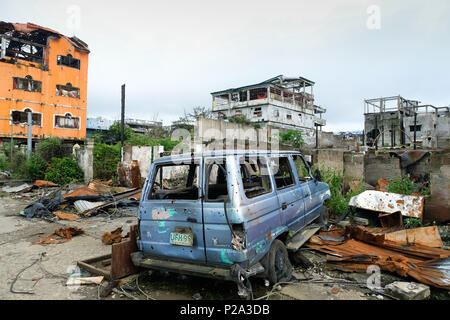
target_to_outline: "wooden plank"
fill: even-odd
[[[113,279],[111,278],[111,274],[109,271],[95,267],[89,264],[82,261],[78,261],[77,264],[79,267],[93,274],[102,275],[107,279],[109,280]]]

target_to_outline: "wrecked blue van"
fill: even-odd
[[[250,276],[261,276],[273,283],[290,280],[293,265],[289,262],[288,249],[296,251],[302,243],[302,235],[313,225],[327,224],[328,215],[323,202],[331,196],[328,185],[320,181],[320,172],[313,173],[309,164],[300,152],[288,151],[237,151],[225,150],[163,157],[152,163],[140,200],[139,213],[138,252],[131,254],[133,263],[138,266],[178,273],[230,280],[237,282],[240,296],[247,297],[251,291]]]

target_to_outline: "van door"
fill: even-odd
[[[227,162],[225,157],[204,157],[203,185],[204,195],[203,203],[204,223],[204,228],[206,248],[206,260],[208,264],[215,264],[220,265],[229,261],[228,254],[232,249],[232,238],[230,228],[227,222],[224,205],[227,209],[228,219],[232,219],[233,207],[230,201],[228,181],[227,176]]]
[[[153,164],[149,176],[144,192],[140,213],[141,246],[144,253],[176,260],[187,260],[205,263],[205,250],[203,234],[203,228],[201,178],[202,167],[201,158],[194,158],[180,164],[176,164],[172,162],[158,162]]]
[[[303,227],[304,223],[304,204],[302,200],[302,191],[296,181],[296,177],[294,171],[291,161],[290,156],[278,156],[276,157],[271,157],[271,166],[275,181],[277,193],[282,212],[282,221],[290,230],[297,231]]]
[[[300,188],[304,205],[304,226],[310,223],[320,215],[320,211],[321,199],[315,194],[316,188],[316,184],[313,178],[310,173],[310,167],[302,157],[298,156],[294,156],[294,161],[297,172],[298,177],[300,184]]]

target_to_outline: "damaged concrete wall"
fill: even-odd
[[[94,140],[92,139],[87,139],[87,141],[84,147],[84,149],[76,148],[74,150],[78,163],[84,174],[84,179],[85,183],[89,183],[93,178],[93,156]]]
[[[344,150],[328,149],[314,149],[316,150],[304,148],[301,151],[305,157],[310,156],[312,165],[321,169],[321,170],[327,168],[331,168],[335,169],[338,173],[343,174],[344,170]]]
[[[354,152],[344,152],[343,157],[343,168],[344,184],[344,188],[347,188],[349,182],[356,179],[359,180],[364,180],[364,153]]]
[[[124,148],[124,161],[128,161],[137,160],[139,164],[140,171],[141,177],[146,178],[149,171],[152,160],[152,146],[137,146],[125,145]]]
[[[362,135],[350,134],[335,134],[332,132],[325,132],[319,131],[319,146],[323,148],[342,148],[350,150],[357,150],[357,145],[362,146]]]
[[[430,158],[430,182],[431,196],[425,199],[424,218],[425,221],[439,221],[444,222],[450,220],[450,210],[449,212],[450,204],[450,150],[446,150],[441,152],[432,152]]]
[[[364,178],[365,182],[371,185],[375,186],[378,180],[382,178],[389,180],[394,177],[402,176],[402,171],[401,166],[400,159],[394,156],[390,156],[389,153],[376,153],[371,151],[366,154],[364,158]]]

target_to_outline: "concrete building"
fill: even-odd
[[[322,117],[326,110],[314,104],[314,94],[313,90],[315,83],[303,77],[291,78],[280,75],[260,83],[246,86],[219,91],[211,93],[212,97],[212,113],[219,119],[225,119],[234,116],[244,116],[250,121],[259,123],[263,129],[269,126],[285,129],[301,130],[305,135],[306,140],[314,139],[315,131],[325,125],[326,121]]]
[[[145,120],[137,119],[125,118],[125,124],[129,126],[134,132],[146,134],[152,129],[157,128],[162,128],[162,122],[158,121]],[[115,121],[101,117],[94,118],[87,118],[86,129],[86,133],[89,138],[94,132],[99,131],[108,131],[111,125],[113,125]]]
[[[422,105],[420,101],[410,100],[404,98],[400,96],[394,96],[365,100],[365,137],[366,145],[381,147],[392,147],[404,145],[413,146],[415,140],[417,145],[426,148],[446,148],[450,146],[450,128],[449,107],[435,107],[431,105]]]
[[[32,113],[32,139],[38,139],[50,136],[56,136],[68,140],[78,141],[84,139],[86,134],[88,56],[90,52],[86,43],[75,37],[68,37],[53,30],[30,23],[25,24],[0,22],[0,140],[13,138],[18,139],[26,139],[28,131],[27,124],[27,113]]]

